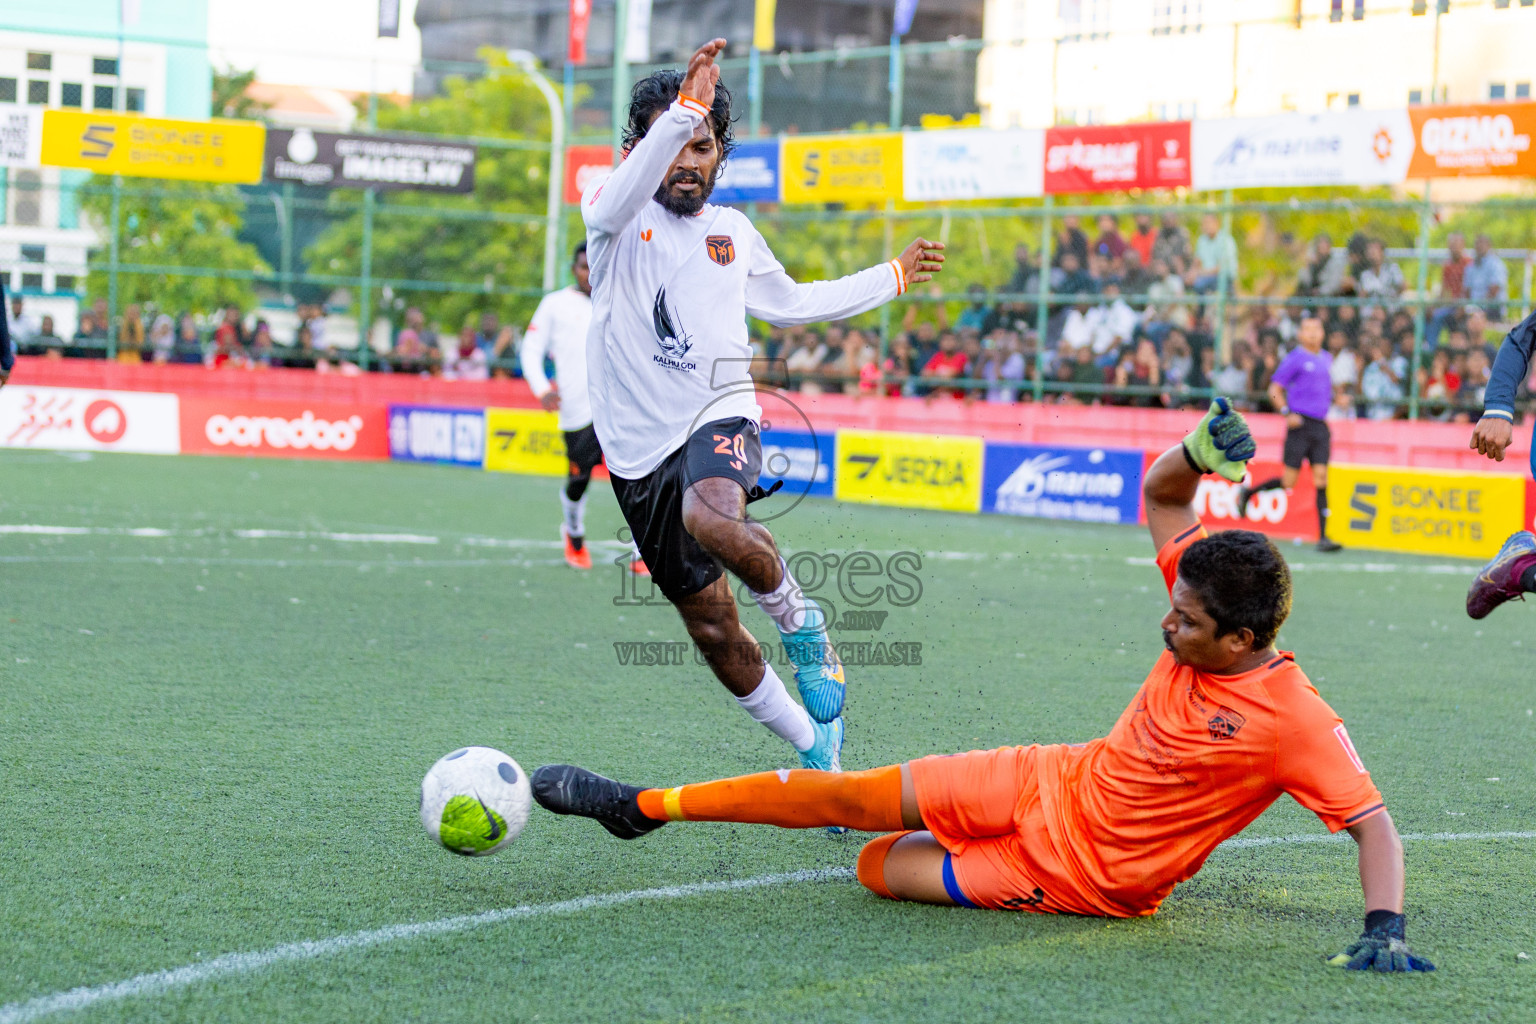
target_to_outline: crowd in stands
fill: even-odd
[[[1100,215],[1092,239],[1077,217],[1064,216],[1045,268],[1026,244],[1017,246],[1010,275],[994,289],[972,283],[962,308],[952,318],[937,286],[908,306],[887,347],[877,331],[845,324],[769,330],[753,338],[758,381],[804,391],[921,396],[1002,403],[1043,398],[1051,402],[1167,406],[1201,403],[1213,391],[1234,397],[1243,408],[1267,409],[1266,389],[1305,315],[1323,318],[1335,387],[1333,417],[1386,419],[1404,414],[1411,383],[1416,326],[1402,267],[1387,258],[1383,241],[1358,234],[1339,247],[1325,234],[1313,239],[1287,296],[1276,299],[1237,298],[1238,247],[1217,216],[1206,213],[1193,237],[1176,212],[1137,214],[1128,233],[1114,214]],[[105,299],[83,311],[73,338],[60,338],[50,317],[32,318],[18,296],[6,313],[20,354],[104,358],[110,341],[118,361],[201,363],[213,368],[295,367],[342,373],[401,372],[468,380],[517,375],[518,330],[488,311],[453,332],[430,327],[418,308],[405,309],[387,354],[340,350],[327,339],[327,313],[320,304],[300,305],[290,337],[275,340],[270,323],[231,304],[210,320],[158,312],[147,322],[138,305],[129,305],[110,330]],[[1428,416],[1465,419],[1479,411],[1509,297],[1507,268],[1482,235],[1469,252],[1461,235],[1452,233],[1427,315],[1418,367],[1418,393]],[[1216,321],[1224,314],[1228,325],[1223,353]]]
[[[1232,291],[1239,272],[1237,246],[1216,215],[1205,215],[1193,239],[1173,212],[1158,221],[1139,213],[1129,234],[1121,234],[1119,218],[1104,213],[1091,240],[1076,217],[1064,217],[1043,282],[1050,298],[1041,309],[1041,267],[1027,245],[1017,246],[1012,274],[994,294],[981,284],[969,285],[969,303],[951,320],[942,302],[925,304],[934,316],[920,321],[920,304],[911,304],[884,358],[871,334],[834,325],[822,331],[798,328],[772,331],[761,343],[759,376],[805,390],[920,395],[1000,402],[1032,400],[1038,388],[1047,401],[1152,406],[1201,405],[1212,391],[1237,398],[1242,408],[1268,410],[1267,386],[1305,316],[1318,315],[1324,322],[1335,387],[1334,418],[1404,416],[1413,372],[1414,314],[1404,301],[1407,280],[1380,240],[1360,234],[1339,247],[1325,234],[1313,239],[1287,296],[1272,300],[1239,300]],[[1419,395],[1428,417],[1465,419],[1479,412],[1508,298],[1507,268],[1483,235],[1470,253],[1461,235],[1452,234],[1426,325],[1419,369]],[[1218,352],[1217,316],[1228,317],[1227,352]]]

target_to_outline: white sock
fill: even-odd
[[[584,492],[581,498],[574,501],[569,498],[563,486],[559,492],[564,524],[568,535],[574,537],[584,537],[584,518],[587,496]]]
[[[806,600],[799,586],[793,578],[786,563],[781,559],[782,578],[780,585],[770,593],[752,592],[755,600],[761,610],[771,618],[782,632],[793,632],[801,628],[804,622]]]
[[[789,743],[798,751],[808,750],[814,745],[815,736],[811,718],[803,707],[790,698],[784,685],[771,666],[765,664],[765,672],[762,680],[751,694],[735,699],[752,718]]]

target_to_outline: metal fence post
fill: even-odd
[[[120,219],[121,175],[113,174],[111,205],[110,259],[108,301],[108,323],[103,326],[107,335],[106,352],[107,359],[112,360],[116,358],[116,335],[112,327],[116,319],[119,299]]]
[[[616,166],[620,160],[624,127],[627,119],[629,84],[626,57],[629,0],[615,0],[615,23],[613,37],[613,62],[611,102],[613,162]]]
[[[279,281],[285,303],[291,299],[293,290],[293,247],[294,233],[293,229],[294,205],[294,184],[290,181],[283,184],[281,207],[283,214],[281,226]]]
[[[893,131],[900,131],[903,114],[902,94],[904,77],[901,52],[901,37],[894,32],[890,38],[889,75],[888,85],[890,94],[889,107],[889,128]]]
[[[1036,319],[1037,345],[1034,395],[1036,403],[1043,402],[1046,335],[1049,312],[1047,298],[1050,292],[1050,259],[1053,195],[1044,196],[1042,211],[1037,281],[1037,315]]]
[[[1419,250],[1417,292],[1415,304],[1413,351],[1410,372],[1409,420],[1417,420],[1419,413],[1419,387],[1418,374],[1421,364],[1425,335],[1425,320],[1428,285],[1428,255],[1429,237],[1433,215],[1431,200],[1431,190],[1432,180],[1426,180],[1423,200],[1419,213],[1419,231],[1418,246]]]
[[[1219,360],[1225,361],[1228,357],[1227,288],[1235,283],[1228,276],[1227,261],[1223,258],[1218,266],[1216,310],[1216,335],[1214,339]],[[1235,240],[1231,233],[1233,193],[1229,188],[1224,194],[1223,200],[1222,233],[1233,242],[1234,265],[1237,251]]]

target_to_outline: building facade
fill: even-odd
[[[985,125],[1001,127],[1262,115],[1288,111],[1316,112],[1356,107],[1379,109],[1429,102],[1470,102],[1529,97],[1536,70],[1536,4],[1531,0],[1453,0],[1438,18],[1431,0],[1140,0],[986,0],[985,48],[978,70],[978,99]]]
[[[120,5],[119,0],[74,0],[67,4],[0,0],[0,102],[64,109],[142,112],[151,116],[200,119],[209,117],[211,74],[207,50],[207,0],[153,0],[135,5]],[[90,172],[69,169],[0,167],[0,274],[5,274],[8,293],[22,296],[29,314],[53,316],[56,331],[66,336],[74,330],[89,250],[100,244],[98,232],[81,217],[80,187],[93,178]],[[131,21],[118,27],[121,8],[126,7]]]

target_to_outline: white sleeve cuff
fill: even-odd
[[[678,107],[702,119],[709,115],[710,109],[694,98],[679,94],[674,106]]]

